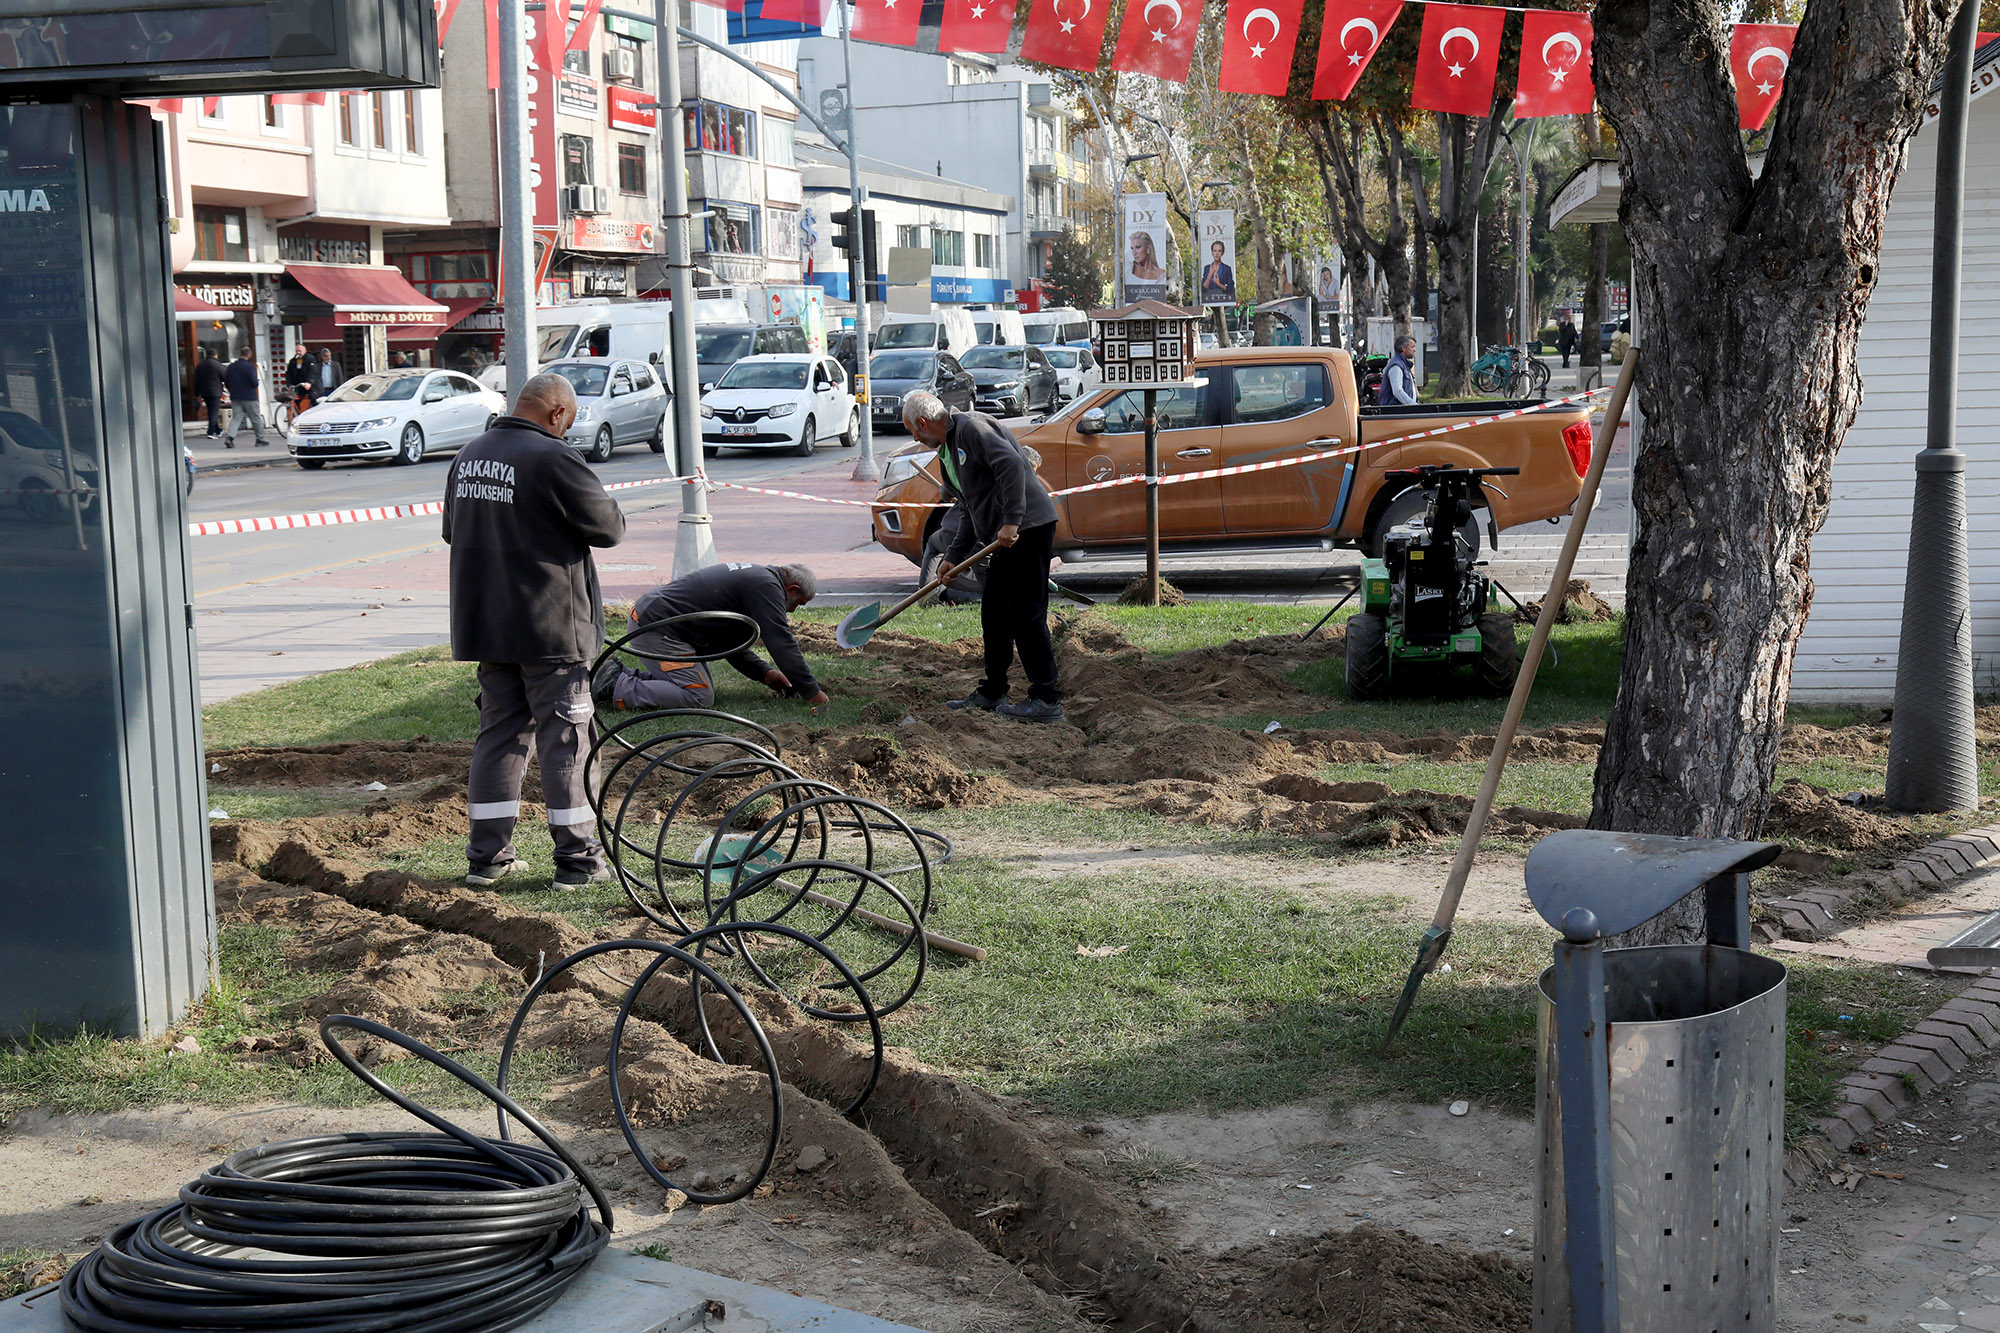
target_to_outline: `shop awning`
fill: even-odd
[[[176,286],[174,290],[175,318],[177,322],[193,322],[215,320],[230,320],[234,318],[235,312],[199,299]]]
[[[396,325],[441,320],[449,308],[420,294],[396,269],[388,267],[297,263],[287,265],[284,271],[310,293],[332,307],[335,326],[370,325]]]
[[[489,298],[447,298],[445,312],[436,319],[427,319],[420,322],[386,326],[386,337],[391,344],[429,344],[476,312],[489,304]],[[336,317],[322,316],[307,319],[301,327],[300,338],[308,344],[330,343],[338,345],[343,339],[344,328],[336,323]]]

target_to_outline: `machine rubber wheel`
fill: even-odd
[[[799,457],[808,458],[813,457],[816,446],[816,424],[812,416],[808,416],[803,423],[800,439],[793,452]]]
[[[411,465],[419,463],[423,460],[425,449],[424,435],[419,425],[413,422],[403,430],[398,451],[392,461],[398,465]]]
[[[650,450],[656,454],[665,455],[665,433],[667,414],[664,410],[648,442]]]
[[[1383,557],[1386,535],[1393,528],[1414,519],[1421,519],[1427,510],[1429,493],[1417,487],[1410,487],[1399,494],[1391,501],[1377,522],[1369,546],[1369,554],[1378,560]],[[1472,516],[1459,530],[1471,545],[1473,558],[1477,559],[1482,549],[1481,510],[1475,509]]]
[[[325,465],[326,459],[296,459],[297,466],[303,470],[314,471],[322,469]]]
[[[592,447],[586,455],[588,461],[594,464],[607,462],[611,459],[614,447],[614,437],[609,424],[601,425],[593,441]]]
[[[846,428],[839,437],[841,448],[851,448],[856,446],[858,442],[858,412],[851,411]]]
[[[718,456],[721,451],[720,446],[705,445],[702,450],[704,459],[712,459]]]
[[[39,479],[27,478],[20,488],[20,508],[30,520],[40,522],[53,522],[60,519],[62,512],[62,503],[53,489]]]
[[[1359,701],[1382,698],[1388,691],[1391,664],[1386,637],[1386,621],[1379,615],[1364,613],[1349,618],[1346,628],[1345,686],[1349,699]]]
[[[1513,616],[1509,612],[1495,611],[1480,616],[1478,624],[1482,645],[1476,666],[1480,686],[1491,695],[1505,697],[1511,692],[1518,672],[1519,661]]]

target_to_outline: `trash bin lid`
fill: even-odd
[[[1593,912],[1602,935],[1619,934],[1648,921],[1719,874],[1754,870],[1774,861],[1784,848],[1775,843],[1685,838],[1601,830],[1563,830],[1545,837],[1531,850],[1524,870],[1529,897],[1538,914],[1558,932],[1566,914],[1579,907]]]

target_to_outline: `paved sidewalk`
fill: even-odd
[[[197,474],[213,471],[279,465],[292,466],[284,438],[272,427],[266,426],[266,447],[257,449],[253,437],[244,437],[234,449],[227,448],[222,437],[208,437],[204,423],[183,423],[183,440],[193,455]]]

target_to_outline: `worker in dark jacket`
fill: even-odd
[[[587,770],[593,709],[587,663],[603,640],[602,600],[591,548],[612,548],[625,536],[625,517],[581,455],[564,443],[564,433],[578,413],[574,390],[562,376],[545,372],[527,380],[509,413],[458,453],[447,476],[442,535],[450,547],[450,622],[454,658],[478,662],[480,728],[470,763],[468,885],[488,886],[518,869],[512,841],[531,736],[536,747],[554,850],[556,886],[569,889],[607,878],[588,794],[596,776]]]
[[[792,636],[787,616],[814,598],[818,584],[811,570],[800,564],[778,566],[732,563],[709,566],[644,594],[635,604],[632,624],[635,629],[696,612],[733,612],[753,621],[776,666],[748,646],[724,659],[746,678],[763,684],[782,697],[796,697],[816,706],[829,700]],[[742,644],[747,627],[719,618],[713,621],[692,621],[635,639],[629,648],[644,657],[644,666],[634,669],[608,658],[593,681],[593,693],[600,706],[619,709],[709,708],[714,706],[713,680],[707,663],[685,661]]]
[[[203,405],[207,421],[206,435],[210,438],[218,438],[222,435],[221,412],[224,387],[223,366],[211,348],[205,350],[193,373],[192,383],[193,391]]]
[[[260,396],[260,376],[252,345],[245,343],[239,357],[222,370],[223,382],[229,393],[233,410],[231,427],[225,440],[225,447],[234,449],[236,438],[247,424],[253,426],[256,446],[261,447],[268,445]]]
[[[983,413],[951,411],[935,394],[918,390],[903,397],[903,420],[914,436],[937,451],[946,499],[962,505],[966,518],[945,558],[947,566],[956,565],[996,538],[1000,545],[990,560],[981,599],[986,673],[973,692],[949,707],[987,709],[1016,720],[1043,723],[1063,721],[1054,652],[1048,628],[1048,576],[1057,512],[1027,455],[1011,432]],[[1029,685],[1027,699],[1008,702],[1008,675],[1017,650]]]

